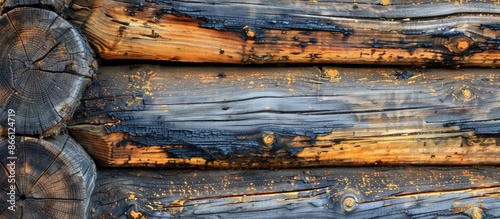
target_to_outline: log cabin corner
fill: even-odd
[[[500,57],[500,2],[496,0],[472,1],[440,0],[286,0],[272,1],[250,0],[217,1],[207,0],[0,0],[0,188],[0,218],[133,218],[477,218],[500,218]]]

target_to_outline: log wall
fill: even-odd
[[[500,56],[499,1],[364,0],[353,3],[338,0],[318,1],[248,1],[102,0],[88,1],[0,0],[0,27],[6,35],[0,42],[7,49],[0,51],[0,115],[16,111],[20,118],[17,131],[0,138],[1,191],[13,193],[17,211],[6,200],[0,201],[0,217],[21,218],[153,218],[157,217],[250,218],[274,217],[393,218],[500,218],[500,169],[489,165],[499,165],[500,128],[499,73],[496,69],[458,69],[462,66],[498,67]],[[329,67],[166,67],[143,65],[104,67],[96,79],[93,74],[97,67],[91,50],[75,28],[59,16],[69,19],[87,38],[102,60],[124,59],[241,64],[291,63],[302,64],[371,64],[363,68]],[[102,169],[93,194],[96,169],[88,151],[102,167],[269,168],[274,170],[229,170],[197,171]],[[92,82],[68,128],[87,153],[63,130],[91,77]],[[291,169],[282,170],[277,168],[333,166],[383,166],[387,167]],[[422,68],[374,68],[373,64],[414,65]],[[463,165],[459,167],[402,167],[408,165]],[[1,123],[0,134],[6,135],[6,123]],[[427,66],[456,68],[427,70]]]

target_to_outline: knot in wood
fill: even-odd
[[[271,146],[274,142],[275,139],[274,134],[275,133],[272,132],[268,133],[264,133],[262,138],[263,142],[266,146]]]
[[[462,53],[468,50],[469,49],[471,44],[472,44],[472,40],[470,38],[462,36],[455,36],[457,37],[452,37],[449,41],[445,46],[450,52],[457,53]]]
[[[341,205],[342,209],[346,212],[350,212],[354,211],[357,207],[358,200],[357,196],[351,193],[350,193],[343,195],[343,196],[341,200]]]
[[[462,40],[457,40],[456,45],[457,49],[461,51],[464,51],[468,49],[469,47],[469,41],[465,39],[460,39]]]
[[[344,204],[347,208],[351,208],[355,205],[355,201],[354,198],[350,197],[349,197],[345,199],[344,200]]]
[[[472,87],[464,85],[463,86],[454,88],[454,90],[452,94],[453,98],[454,101],[469,102],[473,100],[478,98],[479,91],[473,87]]]
[[[381,0],[380,4],[384,6],[387,6],[391,4],[391,0]]]

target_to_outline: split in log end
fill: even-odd
[[[79,102],[82,92],[89,82],[97,66],[93,57],[93,53],[86,41],[74,27],[56,14],[46,10],[34,8],[17,8],[0,17],[0,31],[3,35],[0,39],[0,95],[0,118],[6,118],[15,113],[16,127],[13,131],[20,134],[49,136],[55,133],[70,118]],[[1,120],[0,129],[4,135],[9,127],[7,120]]]

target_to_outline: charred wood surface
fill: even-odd
[[[81,106],[68,128],[74,136],[102,166],[259,167],[289,167],[335,165],[391,165],[414,164],[457,165],[487,165],[500,164],[500,101],[500,75],[496,69],[466,69],[456,70],[434,69],[348,68],[326,67],[238,68],[165,67],[145,65],[133,66],[104,67],[83,97]]]
[[[494,0],[479,1],[385,0],[358,1],[354,3],[337,0],[325,1],[263,1],[257,0],[217,1],[109,0],[82,1],[76,1],[72,8],[74,13],[70,15],[71,21],[82,29],[101,58],[106,59],[153,59],[189,62],[250,63],[353,63],[376,64],[476,66],[500,66],[500,4]]]
[[[50,135],[57,131],[72,115],[79,101],[84,89],[89,82],[96,66],[91,49],[79,32],[69,23],[54,13],[46,10],[34,8],[16,8],[0,17],[0,68],[0,119],[0,130],[2,134],[6,134],[8,125],[7,115],[9,110],[14,110],[17,118],[15,132],[19,134],[34,135]]]
[[[455,167],[379,168],[350,168],[267,170],[224,170],[185,172],[166,170],[100,170],[89,209],[89,215],[93,218],[257,218],[421,218],[500,218],[500,169],[496,167]]]
[[[42,140],[37,138],[25,137],[19,137],[12,139],[0,138],[0,190],[2,194],[0,198],[0,218],[18,219],[17,218],[29,219],[52,218],[86,218],[88,206],[96,178],[96,168],[92,160],[79,144],[68,135],[60,135],[54,138]],[[15,144],[15,149],[10,148]],[[11,194],[14,198],[10,198]]]

